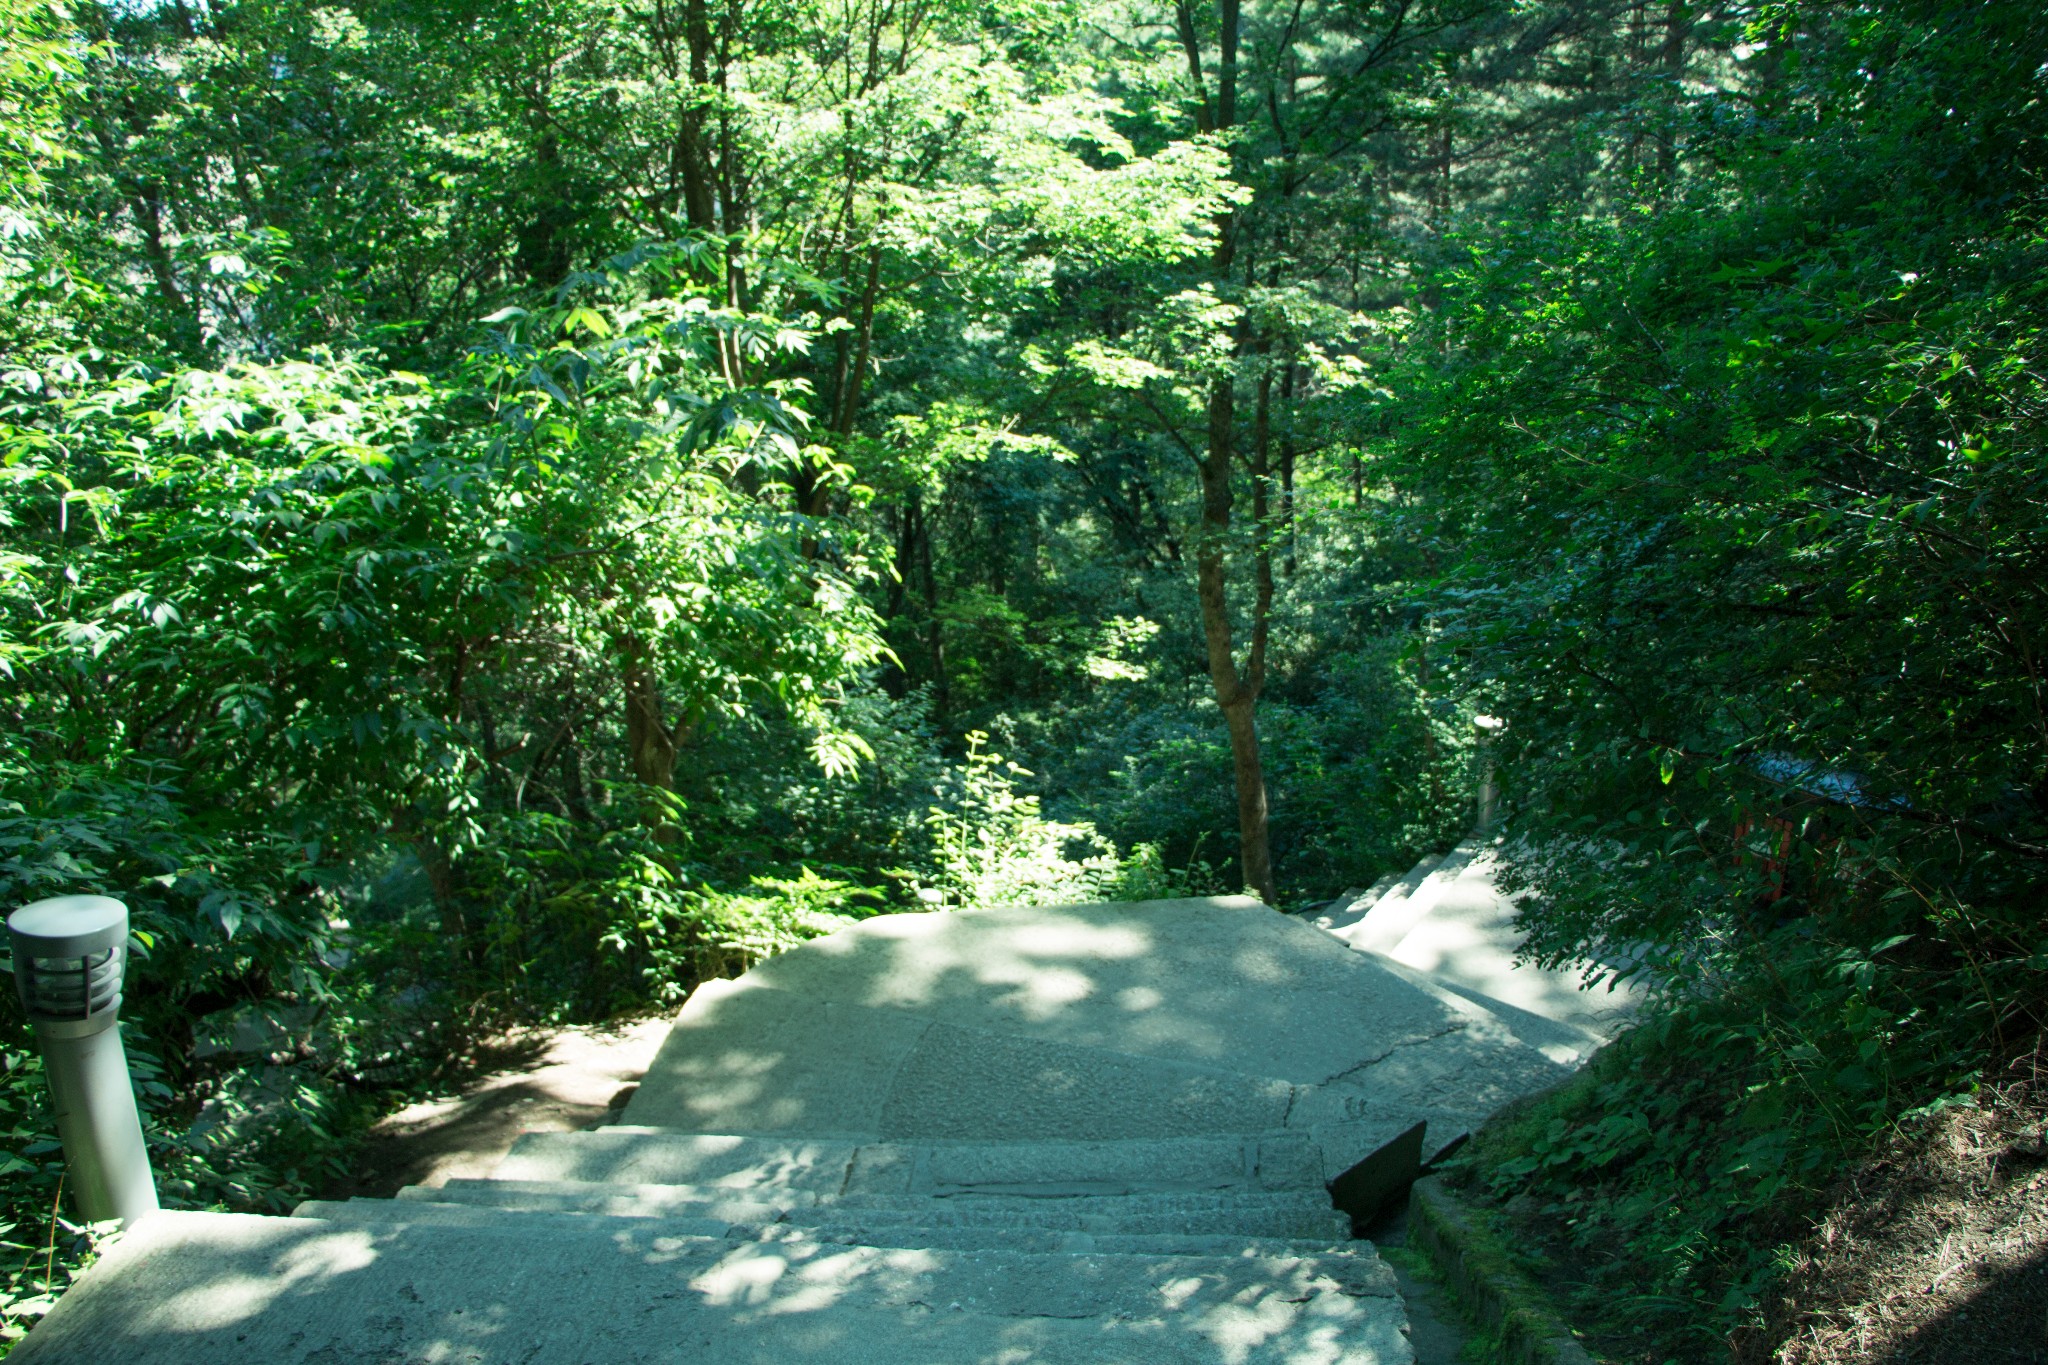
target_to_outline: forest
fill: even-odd
[[[0,0],[0,888],[6,903],[97,890],[132,907],[137,953],[124,1016],[165,1196],[193,1207],[282,1210],[330,1177],[377,1115],[446,1086],[493,1030],[673,1006],[693,985],[861,916],[973,906],[1238,892],[1295,910],[1447,847],[1469,828],[1482,766],[1497,769],[1504,833],[1522,849],[1532,953],[1641,980],[1657,1004],[1542,1133],[1477,1178],[1554,1203],[1567,1237],[1598,1253],[1585,1300],[1623,1359],[1717,1359],[1768,1334],[1764,1308],[1831,1181],[1904,1123],[1965,1103],[2040,1053],[2048,1002],[2048,237],[2048,26],[2025,0]],[[47,1307],[92,1241],[64,1216],[38,1057],[11,992],[0,1027],[0,1317],[10,1340]]]

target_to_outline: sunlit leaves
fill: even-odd
[[[1173,377],[1171,371],[1140,356],[1107,346],[1092,338],[1081,341],[1067,351],[1065,360],[1095,383],[1111,388],[1138,389],[1149,383],[1168,381]]]

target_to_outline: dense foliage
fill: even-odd
[[[1818,15],[1791,8],[1759,14],[1739,55],[1758,72],[1745,100],[1695,99],[1689,170],[1613,216],[1548,212],[1464,232],[1441,274],[1445,303],[1417,328],[1434,355],[1397,381],[1410,403],[1393,476],[1433,490],[1413,514],[1457,566],[1440,584],[1446,642],[1468,660],[1466,680],[1514,720],[1505,754],[1533,855],[1524,868],[1547,901],[1533,943],[1550,958],[1636,962],[1674,997],[1664,1018],[1520,1127],[1482,1174],[1497,1192],[1555,1200],[1589,1266],[1584,1290],[1627,1347],[1681,1354],[1714,1350],[1778,1269],[1774,1252],[1843,1163],[1905,1115],[1969,1096],[1989,1065],[2033,1047],[2048,1007],[2048,954],[2039,898],[2048,844],[2048,752],[2039,669],[2048,502],[2043,372],[2044,39],[2024,7],[1896,6]]]
[[[2028,4],[1177,0],[525,2],[0,0],[0,899],[103,890],[134,908],[138,957],[127,1022],[167,1193],[193,1203],[278,1208],[324,1180],[366,1118],[452,1079],[472,1042],[508,1022],[591,1019],[656,1004],[851,917],[946,906],[1253,889],[1290,908],[1400,869],[1469,826],[1476,713],[1505,717],[1497,759],[1540,955],[1639,975],[1660,993],[1653,1023],[1474,1159],[1472,1179],[1556,1206],[1589,1264],[1588,1312],[1644,1360],[1710,1355],[1747,1322],[1809,1197],[1876,1132],[1946,1102],[2040,1034],[2048,959],[2036,894],[2047,849],[2041,208],[2048,41]],[[8,1005],[1,1220],[22,1256],[1,1304],[16,1335],[77,1262],[32,1044]]]

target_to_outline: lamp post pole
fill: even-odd
[[[20,908],[8,917],[17,991],[38,1038],[76,1205],[85,1221],[133,1220],[159,1208],[118,1022],[127,953],[128,911],[123,902],[100,896],[71,896],[42,900]]]

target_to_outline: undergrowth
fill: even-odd
[[[1766,945],[1771,968],[1715,993],[1666,998],[1567,1082],[1500,1115],[1448,1167],[1450,1178],[1500,1204],[1539,1250],[1533,1262],[1571,1302],[1576,1325],[1613,1359],[1650,1362],[1721,1359],[1784,1276],[1821,1200],[1846,1171],[1911,1121],[1972,1100],[1995,1051],[1964,1002],[1944,999],[1925,976],[1847,949],[1820,950],[1792,925]]]
[[[420,1099],[442,1096],[503,1059],[495,1043],[519,1027],[597,1020],[676,1004],[702,979],[737,975],[763,958],[878,913],[944,907],[1211,894],[1219,874],[1196,861],[1173,867],[1153,844],[1122,850],[1087,823],[1052,821],[1017,783],[1026,774],[972,735],[961,763],[923,751],[921,802],[867,800],[852,819],[836,818],[836,791],[778,804],[813,815],[809,833],[822,851],[851,844],[871,871],[864,877],[834,862],[766,863],[721,853],[709,827],[695,839],[664,843],[602,804],[583,828],[542,812],[477,820],[472,840],[437,889],[410,849],[389,847],[321,881],[267,865],[179,824],[170,808],[98,779],[33,803],[0,804],[0,898],[14,905],[60,890],[93,889],[128,901],[135,930],[122,1027],[160,1194],[166,1206],[281,1214],[346,1172],[366,1130],[382,1115]],[[108,1229],[76,1221],[34,1038],[10,990],[0,1015],[0,1355],[26,1332],[89,1262]],[[297,918],[222,923],[229,888],[250,899],[264,884]],[[645,792],[620,784],[616,805],[640,801]]]

